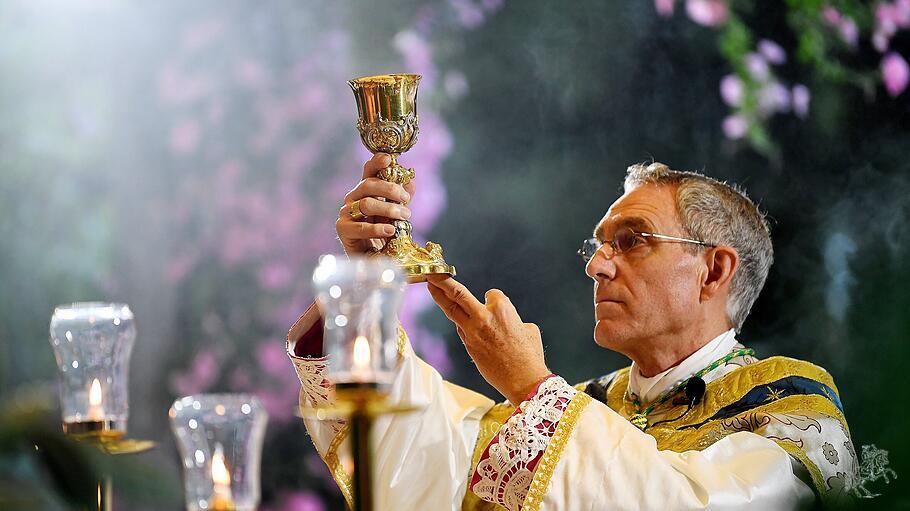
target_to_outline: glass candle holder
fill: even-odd
[[[188,511],[253,511],[260,501],[260,467],[262,444],[268,418],[258,399],[251,395],[243,394],[201,394],[181,398],[175,401],[169,411],[170,422],[180,451],[184,469],[184,483],[186,506]]]
[[[84,302],[56,307],[50,322],[50,338],[59,371],[59,385],[64,433],[78,435],[123,436],[127,430],[128,408],[128,369],[130,356],[136,334],[133,314],[128,305],[116,303]]]
[[[326,255],[321,257],[313,276],[317,301],[324,320],[324,354],[330,358],[326,376],[341,389],[346,386],[383,385],[391,381],[398,354],[398,313],[406,280],[394,261],[385,257],[360,258]]]

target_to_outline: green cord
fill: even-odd
[[[635,394],[631,394],[631,400],[636,409],[636,413],[629,418],[630,422],[643,431],[648,427],[648,420],[647,416],[656,408],[671,398],[693,378],[699,378],[711,371],[737,357],[754,354],[754,350],[750,348],[742,348],[734,351],[717,360],[685,379],[679,382],[663,393],[649,406],[642,413],[640,400]]]

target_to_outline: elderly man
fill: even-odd
[[[483,304],[455,279],[434,275],[427,284],[433,298],[454,326],[482,376],[509,401],[500,404],[445,381],[403,342],[392,392],[393,399],[427,404],[420,413],[383,419],[377,426],[376,493],[380,509],[793,509],[815,498],[836,499],[855,483],[856,457],[835,385],[826,370],[806,362],[780,357],[759,360],[735,338],[762,287],[773,257],[767,222],[751,200],[738,189],[696,173],[672,171],[662,164],[630,166],[625,182],[625,193],[613,204],[579,252],[594,283],[595,342],[630,357],[631,366],[574,386],[552,373],[546,364],[540,331],[534,324],[524,323],[506,295],[497,290],[487,291]],[[404,204],[414,190],[384,183],[373,177],[389,160],[380,154],[365,164],[364,180],[347,196],[336,227],[348,254],[366,252],[391,234],[387,221],[410,216]],[[330,400],[330,384],[322,375],[326,361],[321,355],[321,328],[317,311],[312,306],[290,330],[288,349],[302,383],[301,401],[312,404]],[[316,446],[349,498],[349,478],[342,459],[347,430],[342,422],[308,420],[306,424]],[[349,213],[354,202],[373,222],[360,221]]]

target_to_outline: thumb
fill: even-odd
[[[485,304],[488,309],[502,314],[518,316],[517,310],[507,295],[498,289],[490,289],[485,294]]]

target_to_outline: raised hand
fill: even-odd
[[[376,175],[391,162],[390,155],[383,153],[377,153],[363,166],[363,178],[345,197],[336,222],[336,231],[347,255],[360,255],[381,249],[387,239],[395,234],[394,220],[409,220],[411,213],[406,205],[410,201],[416,189],[413,181],[403,186],[379,179]]]
[[[485,303],[479,302],[467,288],[452,278],[444,275],[430,275],[427,282],[429,290],[434,300],[447,317],[455,324],[458,334],[483,377],[516,406],[534,389],[536,385],[550,374],[545,362],[540,331],[536,324],[523,322],[509,298],[501,291],[492,289],[485,293]]]

